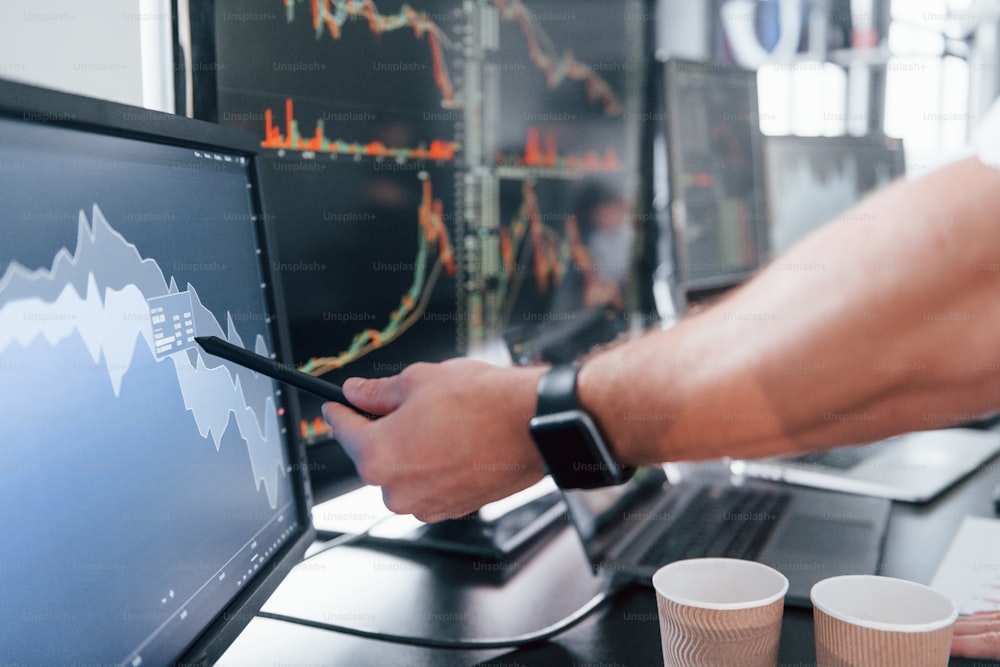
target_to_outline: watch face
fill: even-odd
[[[596,426],[587,414],[577,409],[538,417],[531,420],[531,431],[536,444],[558,485],[564,488],[589,488],[618,483],[623,473],[623,468],[617,463],[604,443]]]

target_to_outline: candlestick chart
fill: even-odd
[[[496,247],[498,256],[495,293],[498,318],[496,326],[506,328],[514,324],[564,318],[585,307],[583,284],[590,279],[594,264],[580,220],[591,215],[582,193],[592,186],[559,180],[512,179],[501,181],[499,206],[501,219]]]
[[[550,130],[543,133],[536,126],[527,127],[523,152],[516,154],[507,154],[498,151],[495,159],[498,166],[505,167],[537,169],[558,172],[614,173],[623,169],[618,154],[618,150],[613,143],[609,143],[601,153],[591,148],[584,153],[566,154],[561,153],[558,146],[558,135]]]
[[[527,4],[519,0],[496,0],[497,29],[500,48],[488,58],[485,68],[486,84],[500,90],[500,109],[494,129],[493,162],[506,170],[505,175],[518,169],[537,175],[620,172],[624,167],[621,156],[626,152],[626,94],[629,89],[628,68],[622,66],[623,45],[608,42],[606,34],[619,32],[623,23],[622,8],[613,4],[586,7],[588,12],[597,12],[585,21],[580,20],[580,7],[568,2]]]
[[[218,120],[253,132],[267,157],[261,179],[276,217],[274,228],[279,250],[295,363],[304,370],[339,383],[350,376],[390,376],[414,361],[435,361],[471,352],[502,338],[511,325],[548,323],[586,305],[594,260],[587,245],[589,229],[576,197],[590,182],[601,181],[625,201],[631,196],[637,162],[634,119],[639,41],[626,28],[638,3],[500,0],[216,0],[218,70]],[[303,396],[299,437],[311,442],[328,434],[318,402]]]
[[[444,53],[445,46],[454,52],[459,47],[441,27],[425,13],[414,9],[408,4],[402,5],[396,14],[382,14],[373,0],[308,0],[311,12],[311,22],[317,41],[326,33],[331,40],[340,40],[347,22],[362,24],[374,37],[401,30],[412,32],[413,40],[425,42],[429,54],[434,81],[441,94],[441,106],[454,109],[458,104]],[[287,22],[295,22],[296,4],[302,4],[302,0],[283,0]]]
[[[455,170],[448,166],[427,166],[415,172],[407,165],[351,162],[313,165],[323,169],[310,172],[287,170],[288,162],[274,158],[265,171],[275,193],[271,200],[277,210],[296,210],[295,220],[276,219],[274,226],[295,361],[301,370],[339,382],[353,375],[374,376],[394,374],[414,360],[435,361],[457,355],[460,343],[455,303],[460,268],[455,246]],[[320,402],[302,396],[303,416],[300,432],[309,441],[328,432],[320,418]]]
[[[300,151],[304,157],[314,157],[318,154],[342,155],[356,157],[388,158],[398,162],[405,162],[411,160],[454,161],[461,146],[458,142],[434,139],[428,144],[420,144],[414,147],[393,147],[380,140],[374,140],[363,143],[332,139],[326,135],[324,119],[316,120],[313,134],[305,138],[300,131],[298,122],[294,116],[294,103],[291,98],[287,98],[284,105],[285,121],[283,134],[281,125],[276,122],[274,110],[268,107],[264,114],[265,130],[265,137],[261,144],[264,148],[277,150],[283,154],[287,151]]]
[[[218,43],[219,57],[228,64],[218,72],[219,118],[259,135],[262,147],[279,151],[282,156],[309,158],[320,156],[408,160],[454,160],[462,145],[455,126],[463,117],[461,92],[452,69],[460,73],[464,22],[460,12],[449,11],[443,2],[420,3],[419,10],[405,3],[344,0],[257,0],[246,3],[224,0],[216,6],[216,23],[224,26],[224,38]]]
[[[610,116],[621,115],[624,109],[622,101],[609,82],[588,63],[577,59],[568,43],[577,48],[587,46],[583,41],[575,39],[564,43],[562,47],[552,39],[542,26],[544,19],[520,0],[496,0],[498,15],[502,21],[516,24],[524,39],[524,52],[531,63],[543,76],[548,88],[555,88],[569,81],[578,82],[582,85],[588,101],[600,105],[604,113]],[[545,6],[545,14],[561,23],[570,22],[578,26],[574,13],[567,12],[561,15],[552,9],[552,2]],[[540,10],[544,5],[537,5]]]
[[[310,358],[300,370],[316,375],[322,375],[332,370],[336,370],[393,341],[413,325],[424,315],[438,279],[442,272],[453,278],[456,272],[454,255],[446,226],[442,200],[433,198],[433,185],[427,174],[422,174],[422,199],[417,212],[419,226],[416,258],[413,263],[413,280],[408,290],[401,296],[398,307],[389,314],[388,323],[380,330],[368,328],[356,334],[347,348],[337,356]]]

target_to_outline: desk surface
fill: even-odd
[[[218,664],[227,667],[254,665],[418,667],[454,665],[616,667],[662,664],[656,605],[652,589],[636,586],[621,591],[591,616],[548,643],[520,649],[460,650],[430,649],[350,636],[324,628],[272,617],[285,616],[320,625],[337,624],[408,635],[442,637],[492,637],[529,632],[553,623],[581,606],[605,585],[593,575],[572,529],[564,525],[515,561],[502,563],[382,547],[347,546],[327,551],[297,566]],[[1000,477],[1000,460],[995,460],[929,505],[894,504],[881,573],[928,583],[965,514],[992,516],[991,491]],[[786,608],[778,663],[788,667],[815,664],[811,611]],[[998,662],[951,659],[955,667],[987,667]]]

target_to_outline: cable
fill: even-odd
[[[349,545],[368,537],[372,530],[396,515],[388,514],[371,523],[365,529],[358,533],[350,533],[344,534],[321,543],[311,545],[306,551],[302,561],[303,562],[329,550],[338,547]]]
[[[266,611],[258,611],[258,616],[370,639],[428,648],[461,649],[493,649],[519,647],[544,642],[576,625],[617,593],[624,586],[609,583],[607,588],[599,592],[568,616],[538,630],[524,634],[481,639],[450,639],[400,635],[295,617]],[[374,522],[359,533],[342,535],[310,548],[302,562],[334,548],[348,545],[367,537],[373,529],[394,515],[389,515]]]

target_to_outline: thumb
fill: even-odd
[[[356,463],[361,453],[364,429],[372,425],[372,421],[354,410],[334,402],[323,403],[322,410],[324,418],[331,428],[332,435]]]
[[[344,382],[342,389],[346,398],[360,410],[378,415],[384,415],[397,409],[403,402],[405,393],[398,375],[389,377],[372,379],[356,378],[350,378]]]

